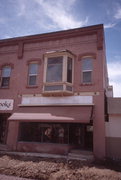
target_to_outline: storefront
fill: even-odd
[[[7,134],[7,130],[8,124],[7,120],[10,116],[12,114],[8,113],[0,113],[0,144],[5,144],[6,142]]]
[[[7,135],[8,129],[8,123],[7,119],[11,116],[11,112],[13,108],[13,100],[11,99],[0,99],[0,144],[6,144]]]
[[[65,106],[67,107],[45,107],[37,108],[42,112],[40,113],[13,113],[9,119],[9,124],[18,124],[18,127],[16,132],[17,138],[15,143],[14,141],[16,148],[16,150],[21,151],[34,152],[55,153],[64,154],[68,153],[70,149],[74,148],[79,149],[89,150],[93,151],[93,131],[92,114],[93,106],[81,106],[69,107]]]
[[[34,142],[45,143],[64,144],[70,144],[75,145],[76,148],[89,149],[93,150],[92,149],[92,143],[93,129],[92,131],[93,126],[90,124],[82,124],[76,123],[78,124],[68,123],[48,123],[32,122],[26,123],[28,122],[21,122],[20,125],[19,130],[19,134],[18,141],[21,142],[21,141],[26,142]]]

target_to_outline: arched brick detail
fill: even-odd
[[[13,69],[14,68],[14,64],[12,63],[5,63],[1,65],[0,66],[0,70],[3,70],[1,69],[7,66],[11,67]]]
[[[80,60],[86,57],[90,57],[94,59],[96,59],[96,53],[88,52],[87,53],[79,54],[78,56],[78,60]]]
[[[42,62],[43,61],[39,58],[31,58],[33,59],[29,59],[26,64],[29,65],[30,63],[34,63],[35,62],[39,64],[40,66]]]

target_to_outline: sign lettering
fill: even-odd
[[[13,110],[13,100],[11,99],[0,99],[0,110]]]

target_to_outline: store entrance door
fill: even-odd
[[[12,114],[6,113],[0,113],[0,144],[5,144],[6,143],[7,131],[7,124],[8,126],[7,121],[8,117]]]
[[[89,124],[70,124],[70,137],[69,135],[70,144],[74,144],[75,145],[77,149],[92,150],[93,148],[93,126]]]

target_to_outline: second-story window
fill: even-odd
[[[9,87],[10,79],[11,71],[11,67],[10,66],[6,66],[2,68],[1,82],[1,87]]]
[[[92,69],[93,71],[92,59],[90,58],[84,58],[82,61],[82,83],[92,83]]]
[[[50,94],[51,95],[71,95],[73,92],[73,85],[74,67],[74,58],[75,56],[70,51],[66,50],[61,50],[63,51],[57,51],[47,52],[44,56],[45,59],[44,60],[45,65],[44,68],[44,76],[43,93],[46,95]]]
[[[48,58],[47,70],[46,81],[47,82],[62,82],[62,74],[63,62],[63,58],[61,55],[60,57],[56,57]]]
[[[37,78],[38,68],[38,64],[36,63],[30,63],[29,65],[28,78],[28,85],[31,86],[35,86],[37,82]]]
[[[67,62],[67,82],[72,83],[72,58],[68,57]]]

